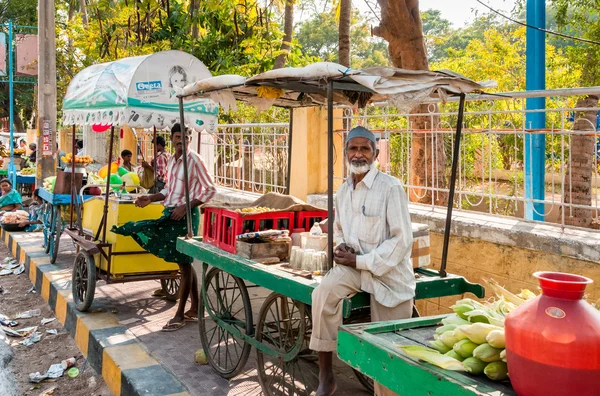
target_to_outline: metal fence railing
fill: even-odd
[[[201,153],[211,172],[215,181],[219,185],[249,192],[260,193],[274,192],[285,193],[286,187],[288,160],[288,143],[289,123],[263,123],[259,124],[232,124],[220,125],[216,133],[210,134],[202,134]]]
[[[523,218],[526,204],[538,204],[538,213],[547,221],[561,224],[597,227],[600,194],[599,153],[599,109],[597,100],[592,107],[582,107],[581,99],[589,95],[600,95],[600,87],[474,96],[467,99],[464,122],[455,199],[455,208]],[[433,101],[424,104],[411,114],[399,113],[393,105],[382,103],[354,113],[351,109],[344,109],[343,122],[344,128],[337,132],[343,134],[356,125],[363,125],[380,134],[378,167],[383,171],[399,178],[404,184],[412,201],[441,206],[447,197],[452,150],[457,119],[458,101],[449,100],[445,103]],[[536,200],[525,196],[525,185],[532,182],[532,176],[524,172],[529,154],[525,149],[525,140],[532,134],[546,134],[545,167],[545,200]],[[526,113],[545,112],[546,128],[533,130],[526,126]],[[546,101],[546,110],[526,110],[526,98],[541,97]]]

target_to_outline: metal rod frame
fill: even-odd
[[[180,123],[182,139],[183,154],[184,178],[184,186],[186,205],[187,230],[186,239],[189,239],[193,237],[192,220],[192,211],[189,193],[188,167],[187,154],[187,130],[184,119],[184,114],[183,97],[179,96],[179,101]],[[202,138],[200,134],[199,139]]]
[[[70,228],[73,229],[73,225],[74,203],[76,202],[75,185],[75,173],[76,151],[76,126],[74,123],[72,126],[72,162],[71,166],[72,170],[71,177],[71,194],[70,217]]]
[[[466,95],[461,93],[459,104],[457,125],[455,139],[452,162],[448,200],[448,206],[445,226],[441,264],[439,273],[442,278],[447,276],[446,268],[451,226],[453,205],[457,173],[460,149],[460,143],[462,132],[465,102]]]
[[[327,152],[328,162],[328,175],[327,179],[328,193],[328,231],[327,235],[328,239],[328,266],[327,270],[333,269],[333,231],[335,218],[333,197],[334,181],[334,169],[333,164],[334,150],[333,133],[334,135],[333,120],[333,103],[334,81],[329,79],[327,86],[327,132],[328,148]]]
[[[288,143],[288,156],[287,167],[286,190],[286,195],[290,195],[291,177],[292,155],[293,147],[292,143],[293,137],[293,110],[291,107],[289,110],[289,120]]]

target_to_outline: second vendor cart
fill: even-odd
[[[256,347],[259,379],[263,391],[266,395],[293,394],[309,394],[318,381],[303,366],[306,361],[314,360],[314,355],[308,348],[311,327],[310,308],[312,291],[318,284],[318,278],[308,280],[277,268],[256,263],[225,252],[190,236],[178,241],[178,250],[199,260],[202,264],[195,267],[198,275],[202,275],[202,299],[199,310],[201,341],[209,363],[223,377],[230,378],[242,370],[251,348]],[[384,67],[365,70],[353,70],[333,63],[318,63],[302,68],[286,68],[263,73],[246,80],[238,76],[217,77],[197,82],[186,87],[180,95],[180,119],[184,120],[183,97],[200,96],[214,97],[230,104],[236,100],[290,108],[321,105],[327,107],[328,131],[328,218],[333,221],[333,105],[338,104],[362,107],[368,103],[392,99],[394,103],[406,103],[428,95],[440,96],[459,95],[460,101],[457,117],[456,143],[454,147],[449,196],[453,198],[465,97],[465,93],[482,90],[482,86],[461,76],[448,72],[411,71]],[[449,200],[441,270],[417,269],[415,275],[417,283],[416,298],[430,298],[462,294],[470,292],[479,297],[485,296],[483,286],[470,284],[465,278],[445,273],[452,207],[452,199]],[[369,295],[361,292],[345,303],[344,318],[349,319],[356,313],[369,308]],[[272,292],[259,308],[253,306],[246,289],[260,285]],[[328,233],[328,246],[329,269],[333,260],[333,233]],[[358,379],[369,388],[373,385],[368,379],[357,372]],[[253,311],[258,308],[258,319],[254,324]],[[189,206],[187,220],[191,222]]]
[[[131,237],[118,235],[110,231],[113,226],[121,226],[127,222],[160,218],[164,207],[159,203],[153,203],[143,208],[135,207],[134,201],[140,191],[129,191],[128,185],[111,185],[111,170],[114,157],[115,136],[119,130],[117,126],[128,126],[134,128],[153,128],[156,139],[156,131],[174,123],[178,116],[176,99],[167,87],[172,87],[171,78],[174,72],[179,73],[185,72],[191,78],[201,78],[210,77],[210,72],[196,57],[180,51],[164,51],[155,54],[128,58],[91,66],[78,73],[70,83],[63,103],[64,121],[73,127],[72,149],[75,154],[75,125],[91,127],[96,132],[110,131],[108,153],[106,184],[93,186],[88,185],[76,191],[75,178],[71,178],[71,222],[63,231],[72,238],[78,252],[74,262],[72,277],[73,300],[78,310],[85,311],[92,305],[97,280],[103,280],[107,283],[119,283],[159,279],[166,298],[173,300],[178,299],[179,281],[178,266],[157,257],[143,250]],[[209,129],[216,127],[217,106],[209,100],[199,99],[187,104],[188,122]],[[83,200],[84,195],[91,186],[103,190],[103,194]],[[50,228],[50,233],[58,243],[60,227],[56,225]],[[76,156],[72,155],[72,163],[67,165],[75,173]]]

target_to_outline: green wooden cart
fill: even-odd
[[[338,335],[338,345],[337,352],[340,359],[367,376],[401,395],[422,396],[470,396],[477,395],[512,396],[517,395],[510,385],[509,381],[495,382],[488,379],[484,375],[476,376],[464,373],[444,370],[427,363],[421,362],[402,353],[398,346],[417,345],[429,346],[428,341],[433,339],[436,327],[446,315],[418,318],[394,321],[341,326]]]
[[[199,312],[199,327],[201,342],[209,363],[218,374],[225,378],[230,378],[238,374],[244,367],[252,347],[256,348],[259,381],[265,395],[292,394],[309,394],[319,381],[305,365],[317,359],[308,347],[311,330],[310,308],[312,291],[319,284],[320,278],[308,279],[287,272],[279,265],[264,265],[226,252],[197,238],[178,240],[178,250],[198,260],[200,264],[194,264],[198,278],[202,279]],[[416,269],[416,300],[471,293],[479,297],[485,296],[483,286],[469,283],[464,277],[448,274],[441,278],[438,271],[427,269]],[[345,321],[357,321],[369,316],[369,294],[361,293],[346,301],[344,308]],[[262,287],[271,291],[260,307],[253,307],[248,288]],[[370,390],[372,383],[359,372],[355,371],[360,382]],[[256,324],[253,313],[257,309],[258,315]]]

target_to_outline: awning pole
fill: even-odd
[[[461,94],[459,104],[457,126],[453,154],[451,172],[447,212],[444,235],[442,257],[440,270],[439,272],[441,277],[447,277],[446,267],[452,218],[453,203],[459,158],[461,137],[462,131],[464,111],[465,101],[465,94]]]
[[[292,146],[293,136],[293,110],[291,107],[289,110],[289,121],[288,144],[288,154],[287,163],[286,194],[288,195],[290,194],[291,176],[292,156],[293,144]]]
[[[113,155],[114,133],[114,125],[111,125],[111,131],[109,151],[108,165],[107,180],[107,184],[103,214],[102,222],[101,224],[103,235],[102,239],[102,243],[106,243],[107,223],[108,209],[108,205],[110,190],[112,159]]]
[[[74,228],[73,227],[73,223],[74,205],[76,204],[75,181],[75,173],[76,151],[76,127],[74,123],[72,126],[72,162],[71,185],[71,190],[70,225],[70,229]]]
[[[179,96],[179,102],[180,122],[182,138],[183,156],[184,178],[184,188],[186,204],[187,232],[186,239],[189,239],[193,237],[192,220],[192,211],[189,193],[188,167],[187,154],[187,132],[184,120],[184,116],[183,97]]]
[[[333,80],[329,80],[327,87],[327,122],[328,144],[328,181],[327,179],[328,187],[328,219],[327,223],[328,227],[328,266],[327,270],[333,269],[333,248],[334,212],[333,192],[334,184],[333,186],[334,169],[333,165],[334,153],[333,126]]]

